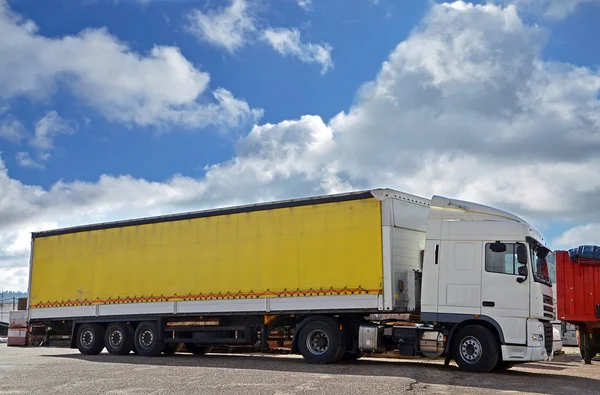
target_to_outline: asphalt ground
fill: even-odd
[[[583,364],[576,348],[565,348],[565,355],[558,356],[551,362],[525,364],[503,373],[469,374],[458,371],[454,363],[445,368],[440,361],[367,358],[352,362],[329,365],[310,365],[297,356],[262,354],[209,354],[205,356],[194,356],[187,354],[155,358],[146,358],[133,355],[118,357],[104,353],[98,356],[82,356],[75,350],[60,348],[15,348],[0,344],[0,394],[240,394],[267,394],[271,395],[304,394],[480,394],[512,393],[529,394],[600,394],[600,361],[594,361],[591,366]]]

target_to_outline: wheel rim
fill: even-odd
[[[312,330],[308,335],[306,340],[306,344],[307,348],[312,354],[316,355],[320,355],[326,352],[329,348],[330,342],[328,335],[324,332],[320,330]]]
[[[140,332],[139,338],[139,342],[142,347],[146,349],[152,346],[154,338],[154,336],[153,332],[149,329],[145,329]]]
[[[480,360],[482,355],[482,348],[481,344],[477,338],[469,336],[463,339],[461,343],[460,352],[462,359],[467,362],[473,364]]]
[[[111,347],[116,348],[117,348],[122,344],[123,340],[123,336],[122,332],[118,329],[115,329],[110,332],[109,337],[109,343]]]
[[[90,348],[92,345],[94,341],[94,332],[89,329],[85,329],[87,330],[82,331],[80,338],[80,342],[83,347],[86,348]]]

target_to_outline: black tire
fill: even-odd
[[[103,326],[96,324],[83,324],[78,327],[76,343],[77,347],[81,354],[86,355],[97,355],[101,353],[104,348],[104,335],[105,331]]]
[[[195,355],[204,355],[212,350],[212,346],[203,346],[197,345],[193,343],[185,343],[185,347],[187,351]]]
[[[309,323],[301,329],[299,335],[298,348],[304,359],[313,364],[326,364],[335,362],[340,360],[345,350],[342,343],[342,334],[338,327],[328,320],[317,320]]]
[[[497,365],[500,358],[500,349],[498,341],[491,331],[485,327],[476,325],[470,325],[459,329],[455,338],[453,350],[453,355],[456,362],[461,370],[473,373],[490,373]]]
[[[142,322],[137,327],[135,333],[134,342],[137,353],[141,356],[150,357],[159,356],[165,348],[165,343],[159,339],[159,330],[157,324],[154,322]]]
[[[133,349],[134,337],[135,333],[133,329],[130,325],[123,323],[110,323],[105,332],[105,338],[104,340],[106,349],[110,354],[117,355],[125,355],[130,353]]]
[[[182,347],[183,347],[183,343],[165,343],[165,346],[163,352],[166,355],[172,355],[180,351],[181,351]]]

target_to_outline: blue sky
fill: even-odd
[[[45,2],[9,1],[12,10],[34,21],[39,27],[39,35],[58,38],[64,35],[75,35],[87,28],[106,28],[109,33],[128,43],[132,50],[143,53],[158,45],[178,46],[185,57],[200,69],[210,72],[211,85],[225,87],[256,107],[265,109],[262,121],[274,123],[308,114],[318,114],[326,120],[351,104],[358,85],[376,75],[382,62],[398,42],[405,38],[426,10],[427,2],[417,2],[397,8],[388,4],[375,4],[369,1],[357,1],[350,8],[344,0],[316,2],[307,13],[293,0],[260,3],[260,18],[277,27],[299,27],[307,40],[330,43],[336,70],[321,76],[319,67],[281,56],[264,44],[251,45],[232,55],[210,45],[202,44],[182,28],[187,23],[186,16],[194,6],[204,10],[221,2],[195,1],[96,1],[82,2],[62,0]],[[91,110],[78,104],[68,93],[59,91],[48,106],[23,100],[11,106],[12,113],[25,124],[33,125],[48,109],[56,110],[63,118],[76,120],[82,132],[57,139],[57,158],[47,163],[44,170],[19,168],[16,164],[15,154],[24,147],[10,146],[4,148],[5,160],[14,176],[24,182],[49,187],[59,179],[67,181],[81,180],[94,181],[102,174],[127,174],[152,180],[163,180],[175,173],[196,177],[202,176],[204,166],[226,160],[234,154],[232,147],[234,137],[250,132],[248,128],[225,134],[210,128],[199,133],[193,129],[179,134],[176,126],[170,133],[157,135],[153,128],[111,124]],[[154,155],[161,156],[160,162],[147,159]],[[85,168],[71,165],[87,161]]]
[[[30,230],[226,205],[374,187],[392,187],[423,196],[443,194],[494,205],[522,215],[538,227],[555,248],[593,242],[600,227],[600,213],[595,206],[600,194],[600,162],[594,153],[600,144],[599,55],[592,40],[600,35],[600,0],[508,0],[464,2],[369,0],[197,0],[156,1],[152,0],[0,0],[0,76],[0,288],[25,289]]]

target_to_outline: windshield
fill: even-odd
[[[533,238],[528,238],[530,249],[530,256],[532,264],[532,268],[533,276],[535,281],[550,286],[552,285],[549,268],[548,259],[551,258],[552,252],[547,248],[543,246]]]

